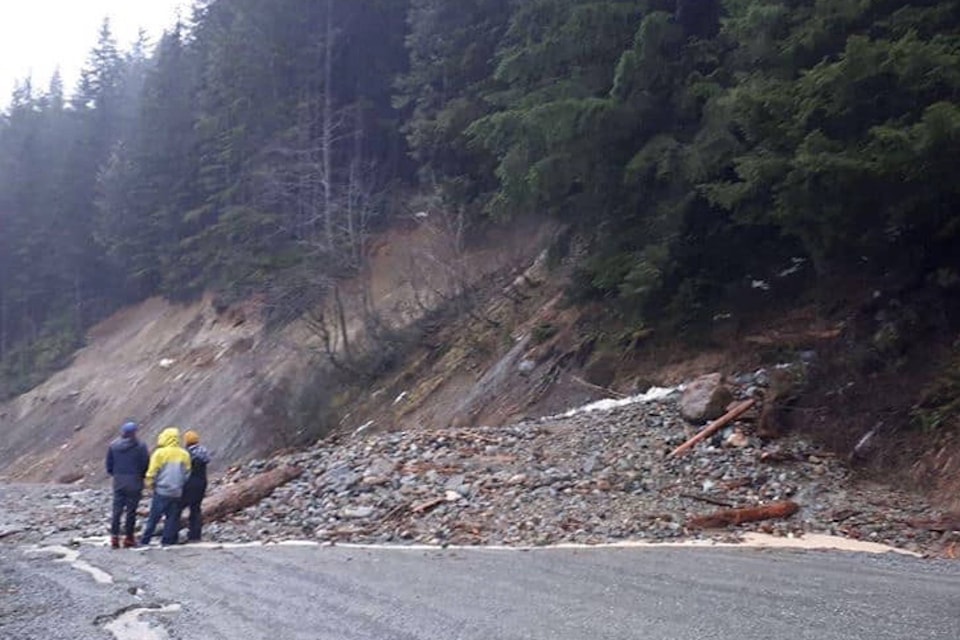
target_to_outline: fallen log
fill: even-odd
[[[677,457],[683,454],[700,442],[711,436],[753,407],[756,402],[756,399],[749,399],[738,404],[725,414],[703,429],[671,452],[668,457],[672,458]]]
[[[256,504],[271,494],[274,490],[296,478],[302,474],[302,469],[294,466],[283,466],[231,485],[225,486],[204,501],[203,508],[203,517],[206,522],[214,522],[243,509]]]
[[[739,508],[722,510],[713,513],[695,517],[688,520],[687,527],[695,529],[709,529],[722,528],[743,523],[775,519],[783,519],[791,516],[799,510],[799,505],[792,501],[780,501],[756,507]]]

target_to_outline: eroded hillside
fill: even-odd
[[[160,429],[170,424],[197,429],[217,455],[218,467],[309,440],[318,426],[297,410],[298,404],[309,404],[311,395],[326,393],[324,376],[315,372],[330,366],[327,347],[338,353],[382,348],[369,335],[373,317],[378,325],[398,332],[481,282],[514,278],[541,254],[556,229],[552,224],[532,222],[519,234],[491,230],[484,239],[465,249],[452,239],[445,224],[424,214],[408,225],[387,232],[373,243],[368,269],[361,275],[338,286],[339,305],[325,316],[336,318],[334,335],[325,341],[314,321],[300,320],[279,329],[265,327],[263,303],[257,298],[219,311],[211,296],[189,305],[176,305],[156,297],[121,311],[93,328],[71,365],[28,393],[0,406],[0,478],[49,482],[101,482],[103,449],[115,435],[118,425],[130,417],[144,423],[144,435],[151,440]]]

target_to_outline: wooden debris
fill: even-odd
[[[411,512],[415,514],[421,514],[429,511],[442,504],[447,502],[446,496],[442,497],[433,498],[417,504],[411,507]]]
[[[727,502],[707,495],[699,494],[683,493],[678,496],[682,498],[694,500],[723,507],[732,508],[734,503]]]
[[[381,522],[385,522],[394,518],[400,515],[410,508],[410,505],[407,503],[402,503],[392,509],[386,514],[381,518]]]
[[[775,519],[783,519],[791,516],[799,510],[799,505],[792,501],[780,501],[756,507],[739,508],[723,510],[701,516],[695,517],[688,520],[687,526],[694,529],[709,529],[722,528],[743,523]]]
[[[820,342],[834,340],[841,335],[843,327],[839,326],[828,329],[791,332],[781,332],[775,331],[762,335],[747,336],[744,341],[749,344],[760,346],[798,346],[811,345]]]
[[[907,522],[911,527],[935,532],[944,533],[952,531],[960,531],[960,513],[950,513],[933,520],[912,520]]]
[[[605,387],[600,386],[589,382],[578,376],[571,376],[572,380],[588,388],[610,396],[614,398],[623,399],[627,398],[628,396],[624,394]]]
[[[741,403],[729,411],[672,451],[669,455],[670,458],[677,457],[683,454],[700,442],[708,438],[747,411],[756,403],[756,399],[750,399]]]
[[[751,486],[754,484],[754,479],[747,477],[742,478],[732,479],[731,480],[720,482],[718,486],[723,489],[728,491]]]
[[[830,513],[829,516],[833,522],[841,523],[853,517],[860,515],[860,511],[852,509],[839,509]]]
[[[422,474],[433,471],[443,475],[454,475],[462,473],[464,470],[463,466],[443,463],[420,461],[404,464],[400,470],[403,474]]]
[[[302,472],[300,468],[292,466],[283,466],[255,476],[235,484],[224,487],[203,502],[203,516],[205,521],[212,522],[220,520],[247,507],[254,505],[270,495],[277,488],[300,476]]]

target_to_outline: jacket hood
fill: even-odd
[[[133,448],[138,447],[140,444],[136,438],[130,437],[122,437],[115,440],[112,446],[116,451],[124,451]]]
[[[192,444],[187,449],[193,459],[205,464],[210,462],[211,458],[208,450],[203,446],[199,444]]]
[[[160,447],[180,447],[180,433],[178,428],[171,427],[166,429],[165,429],[159,434],[157,442]]]

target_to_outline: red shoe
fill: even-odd
[[[137,548],[137,542],[133,536],[126,536],[123,541],[123,548]]]
[[[111,536],[110,545],[112,549],[118,549],[120,548],[120,544],[119,537],[117,536]]]

